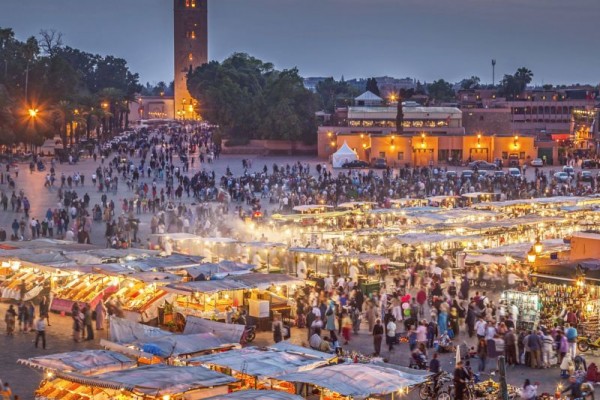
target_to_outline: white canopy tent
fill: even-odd
[[[400,367],[384,366],[377,364],[342,364],[333,366],[306,371],[291,373],[278,376],[278,380],[289,382],[309,384],[327,389],[340,395],[355,399],[365,399],[371,396],[384,395],[404,390],[412,386],[423,383],[430,374],[426,372],[407,369]]]
[[[358,156],[348,145],[345,140],[344,143],[336,152],[332,154],[331,159],[333,168],[341,168],[344,163],[356,160],[358,160]]]

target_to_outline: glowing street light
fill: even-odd
[[[30,108],[28,111],[29,116],[32,118],[36,118],[39,111],[37,110],[39,109]]]
[[[529,263],[534,264],[536,260],[537,255],[533,247],[532,247],[527,254],[527,259]]]
[[[534,252],[538,255],[542,252],[543,248],[543,244],[541,242],[539,238],[537,238],[536,241],[533,246]]]

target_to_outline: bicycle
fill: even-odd
[[[425,383],[420,387],[419,392],[419,396],[421,400],[424,400],[437,398],[438,394],[445,384],[451,381],[453,377],[448,373],[443,371],[433,376]]]
[[[436,400],[451,400],[456,398],[455,385],[451,383],[447,389],[443,390],[437,395]],[[467,382],[466,391],[463,397],[468,400],[475,400],[476,398],[475,391],[474,382],[472,379]]]

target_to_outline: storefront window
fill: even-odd
[[[439,150],[438,151],[438,161],[447,161],[449,156],[449,150],[447,149],[441,149]]]
[[[398,152],[398,159],[399,161],[403,161],[404,159],[404,152]]]

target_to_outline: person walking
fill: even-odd
[[[275,317],[272,325],[273,337],[274,342],[277,343],[281,342],[283,339],[283,325],[279,317]]]
[[[92,313],[89,306],[84,307],[83,316],[83,320],[85,329],[86,339],[84,340],[90,341],[94,340],[94,333],[92,321]],[[83,337],[83,332],[82,335]]]
[[[42,348],[46,350],[46,324],[45,317],[40,315],[36,322],[35,328],[36,330],[35,347],[38,348],[38,344],[40,337],[42,340]]]
[[[104,328],[104,322],[106,317],[107,311],[103,301],[101,299],[97,304],[95,308],[95,314],[96,330],[103,330]]]
[[[478,340],[477,349],[477,354],[479,361],[478,373],[479,372],[483,372],[485,371],[486,363],[488,352],[488,348],[486,340],[482,338]]]
[[[396,320],[392,317],[391,316],[386,326],[387,333],[386,334],[386,339],[388,346],[390,352],[392,352],[394,348],[393,347],[395,343],[396,339],[396,331],[397,327],[395,321]]]
[[[347,345],[351,339],[352,321],[347,312],[345,310],[342,314],[342,318],[341,322],[342,328],[342,337],[343,335],[345,341],[343,345]]]
[[[531,362],[531,368],[542,368],[541,355],[542,347],[542,343],[537,333],[532,330],[528,336],[527,343],[530,352]]]
[[[0,395],[2,396],[2,400],[11,400],[12,396],[12,391],[10,387],[8,382],[5,382],[1,390],[0,391]]]
[[[373,337],[374,352],[374,356],[378,357],[380,354],[381,350],[381,346],[384,332],[384,328],[382,324],[380,319],[377,319],[374,326],[372,331]]]
[[[573,360],[576,356],[576,345],[578,334],[577,329],[569,324],[568,322],[565,326],[565,335],[567,339],[568,345],[568,352]]]
[[[15,310],[13,305],[10,305],[5,315],[6,331],[6,335],[9,336],[14,336],[15,325],[17,314]]]

